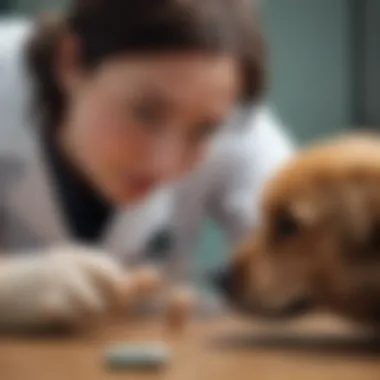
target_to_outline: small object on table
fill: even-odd
[[[188,289],[178,289],[170,296],[167,312],[167,323],[170,330],[176,332],[181,332],[187,325],[190,318],[192,314],[192,310],[194,306],[195,302],[195,293]]]
[[[124,301],[125,307],[131,310],[154,297],[155,294],[158,293],[162,284],[162,281],[158,272],[155,268],[151,267],[146,267],[144,268],[136,269],[127,277],[125,282],[123,285],[123,291]]]
[[[107,367],[113,370],[157,370],[166,366],[170,360],[170,353],[168,349],[165,345],[157,343],[158,344],[143,344],[139,343],[137,344],[131,344],[123,345],[109,349],[106,351],[105,355]]]
[[[149,298],[157,292],[158,292],[162,284],[162,280],[160,276],[158,271],[153,267],[146,267],[138,270],[134,273],[133,278],[133,284],[134,288],[135,296],[141,299]]]

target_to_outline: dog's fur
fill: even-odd
[[[311,305],[326,308],[361,322],[380,326],[380,137],[365,135],[342,138],[305,149],[289,162],[268,183],[264,193],[261,211],[262,222],[235,253],[228,271],[230,278],[229,285],[224,290],[233,303],[245,311],[255,315],[285,317],[307,312]]]

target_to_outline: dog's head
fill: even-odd
[[[280,171],[268,184],[265,190],[261,210],[261,223],[234,253],[230,266],[216,280],[223,292],[232,303],[245,312],[268,317],[288,317],[304,313],[312,307],[324,307],[359,321],[380,324],[380,141],[372,138],[351,138],[317,146],[300,153]]]

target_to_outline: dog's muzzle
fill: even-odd
[[[269,308],[253,296],[251,300],[242,301],[240,292],[239,291],[239,280],[232,268],[227,266],[217,269],[207,275],[211,283],[222,296],[235,307],[242,312],[247,314],[260,316],[271,319],[280,319],[296,317],[304,314],[312,310],[314,306],[312,299],[308,296],[301,296],[291,299],[281,307],[275,308]]]
[[[211,272],[208,276],[212,285],[219,291],[225,295],[230,296],[234,294],[236,290],[236,278],[233,273],[230,267],[223,267]]]

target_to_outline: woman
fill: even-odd
[[[199,0],[174,0],[127,2],[123,0],[100,0],[94,3],[77,0],[64,20],[53,20],[37,31],[28,48],[28,59],[33,89],[35,125],[28,140],[29,147],[7,152],[0,158],[1,208],[1,244],[4,255],[4,266],[0,273],[0,322],[4,325],[36,326],[51,322],[80,323],[89,316],[107,312],[125,281],[119,261],[130,264],[146,260],[153,251],[145,248],[151,234],[176,224],[173,228],[178,243],[172,247],[174,257],[168,262],[184,264],[178,249],[189,250],[197,221],[208,206],[222,222],[229,217],[238,228],[229,229],[236,239],[243,232],[254,211],[242,210],[253,201],[254,189],[260,183],[252,169],[237,177],[246,152],[253,149],[252,159],[257,161],[262,150],[251,145],[248,136],[261,135],[261,143],[277,144],[280,148],[272,164],[258,168],[267,173],[291,151],[286,141],[269,127],[267,131],[233,133],[230,126],[222,127],[238,103],[243,106],[259,100],[263,87],[263,59],[262,44],[245,1]],[[178,210],[191,213],[176,220]],[[188,218],[194,220],[190,226],[183,222]],[[87,248],[75,248],[78,243],[84,244]],[[64,247],[69,242],[76,246]]]

